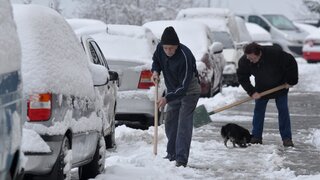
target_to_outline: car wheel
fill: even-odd
[[[61,149],[56,162],[53,168],[51,176],[58,180],[71,180],[71,170],[72,164],[71,166],[72,153],[69,139],[65,136],[63,139]]]
[[[109,135],[108,133],[108,135],[104,137],[106,146],[106,148],[111,148],[115,147],[116,144],[115,139],[115,122],[113,117],[113,121],[111,127],[111,131]]]
[[[78,174],[79,172],[79,179],[82,180],[86,180],[90,178],[95,178],[96,176],[104,171],[105,161],[105,152],[106,150],[105,141],[102,135],[101,136],[97,144],[96,150],[92,160],[91,162],[83,166],[79,167]]]

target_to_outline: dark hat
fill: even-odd
[[[164,45],[179,45],[180,43],[179,39],[173,27],[171,26],[170,26],[166,28],[163,33],[161,39],[161,43]]]

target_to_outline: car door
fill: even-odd
[[[96,87],[103,98],[102,97],[103,108],[106,120],[103,125],[104,127],[105,135],[109,134],[112,129],[111,127],[114,125],[115,111],[116,103],[117,87],[118,89],[117,82],[118,84],[117,79],[110,78],[109,82],[106,85],[102,86]],[[90,59],[92,63],[96,64],[101,65],[107,68],[109,72],[109,75],[112,76],[114,72],[110,71],[110,69],[106,60],[98,45],[93,39],[89,38],[87,41],[87,48],[89,48],[90,53],[91,57]]]

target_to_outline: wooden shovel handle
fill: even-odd
[[[240,100],[228,105],[217,109],[209,113],[209,115],[214,114],[233,107],[241,104],[251,100],[254,98],[251,97],[247,97],[247,98]],[[285,84],[278,86],[274,88],[261,92],[260,95],[263,96],[267,95],[280,90],[286,88],[286,84]]]
[[[153,147],[153,151],[154,155],[157,155],[157,151],[158,137],[158,107],[157,103],[158,99],[158,82],[156,82],[155,85],[155,93],[154,97],[155,95],[154,106],[154,137],[153,142],[154,146]]]

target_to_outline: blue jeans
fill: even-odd
[[[291,125],[288,106],[288,94],[281,96],[275,98],[276,105],[278,110],[278,119],[279,129],[282,140],[288,139],[292,139],[291,129]],[[262,139],[262,135],[264,122],[266,108],[268,101],[268,99],[258,99],[256,100],[255,101],[255,106],[253,120],[252,124],[253,126],[252,133],[253,137],[260,139]]]
[[[174,159],[178,162],[187,163],[188,161],[189,154],[193,128],[193,114],[199,98],[199,95],[189,95],[184,97],[181,99],[173,100],[167,104],[167,111],[165,123],[165,132],[168,139],[167,147],[167,151],[169,159],[174,160]]]

